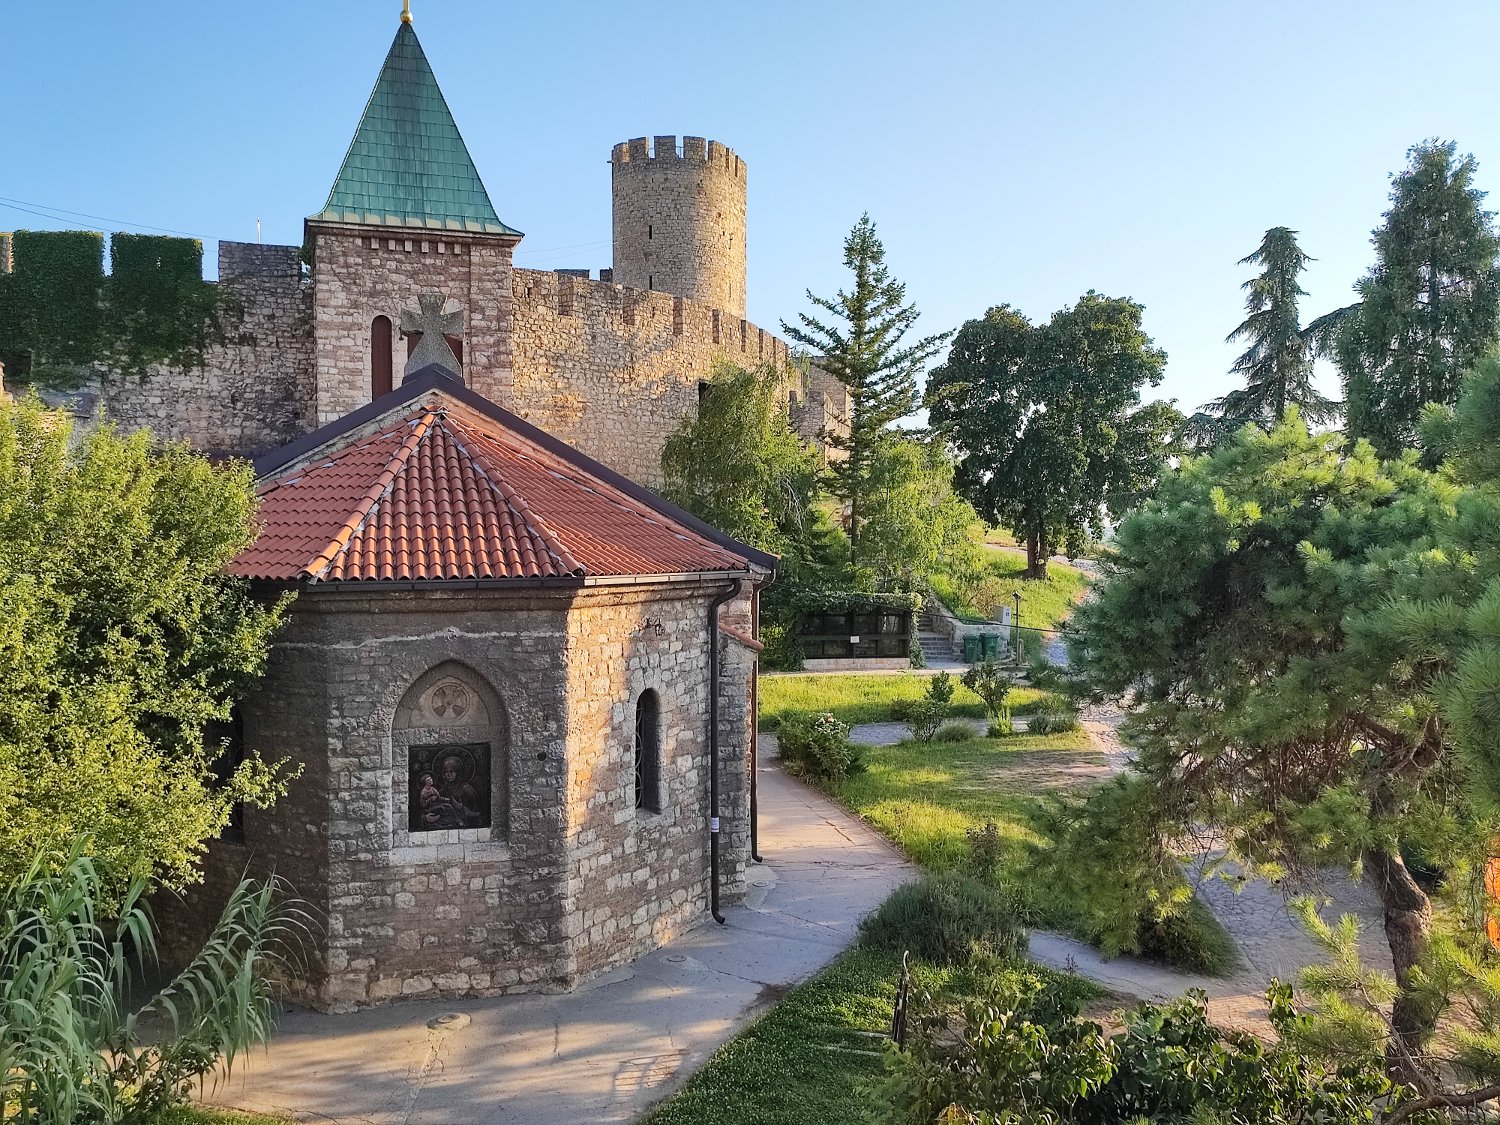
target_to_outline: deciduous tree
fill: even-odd
[[[948,357],[929,379],[927,397],[932,424],[952,442],[959,456],[955,487],[986,519],[1006,525],[1027,543],[1028,578],[1045,577],[1047,557],[1060,547],[1080,552],[1089,534],[1101,534],[1106,513],[1120,514],[1150,491],[1169,454],[1182,417],[1167,403],[1140,404],[1142,388],[1160,383],[1166,358],[1141,328],[1142,306],[1126,298],[1108,298],[1092,291],[1036,327],[1011,306],[999,306],[959,329]]]
[[[115,887],[141,876],[176,886],[191,882],[203,843],[223,829],[235,801],[266,802],[279,791],[271,766],[253,757],[219,781],[214,769],[223,747],[204,735],[210,721],[228,719],[232,704],[261,672],[281,609],[258,604],[241,581],[224,576],[223,566],[256,537],[253,478],[246,463],[217,468],[183,444],[154,449],[148,434],[125,437],[105,425],[73,442],[69,419],[24,400],[0,406],[0,881],[21,875],[38,853],[64,857],[80,834],[90,833],[92,857]]]

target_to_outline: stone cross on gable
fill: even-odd
[[[462,378],[462,366],[446,337],[450,335],[460,335],[463,327],[463,314],[458,311],[443,313],[445,297],[437,291],[428,291],[418,295],[418,310],[404,309],[401,314],[401,331],[407,335],[420,334],[420,339],[407,361],[404,370],[404,378],[408,378],[425,367],[435,363]]]

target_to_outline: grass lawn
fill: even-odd
[[[901,721],[905,716],[904,708],[922,698],[932,677],[925,674],[854,674],[782,675],[767,673],[759,678],[760,727],[773,731],[783,718],[792,713],[830,712],[849,725],[872,722]],[[983,719],[985,713],[978,697],[960,684],[956,684],[953,715]],[[1036,704],[1042,693],[1030,688],[1018,688],[1011,693],[1010,701],[1013,711],[1024,714]]]
[[[1048,564],[1048,577],[1044,580],[1025,580],[1020,577],[1026,567],[1025,555],[1005,551],[989,551],[986,563],[988,579],[983,585],[978,605],[960,597],[951,580],[944,576],[934,577],[933,588],[957,615],[985,621],[992,620],[999,606],[1012,604],[1011,595],[1016,589],[1021,592],[1021,625],[1051,630],[1067,619],[1088,588],[1090,578],[1077,568],[1054,562]]]
[[[772,1011],[723,1047],[688,1082],[680,1092],[644,1119],[643,1125],[804,1125],[810,1122],[838,1123],[863,1121],[868,1103],[859,1087],[881,1071],[882,1040],[859,1032],[888,1033],[900,963],[897,954],[858,949],[848,952],[817,977],[791,991]]]
[[[1000,869],[1001,876],[1025,887],[1033,849],[1047,842],[1039,827],[1044,794],[1093,785],[1108,773],[1103,756],[1090,747],[1086,733],[1077,731],[1045,736],[1018,735],[1002,739],[978,738],[962,742],[906,743],[865,749],[866,771],[844,780],[832,794],[898,845],[920,866],[940,870],[959,866],[968,855],[967,829],[994,820],[1005,846]],[[1070,929],[1070,906],[1052,896],[1038,895],[1041,925]]]

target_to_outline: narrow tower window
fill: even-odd
[[[648,240],[653,239],[653,225],[648,224]]]
[[[634,803],[637,810],[655,813],[661,812],[660,783],[660,725],[658,696],[653,690],[645,690],[637,700],[635,717],[634,748]]]
[[[371,398],[375,399],[390,392],[393,387],[392,320],[382,315],[374,317],[371,327]]]

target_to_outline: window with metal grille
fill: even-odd
[[[642,693],[637,702],[635,716],[634,749],[634,792],[636,809],[654,813],[661,812],[660,783],[660,725],[658,696],[653,690],[647,690]]]

